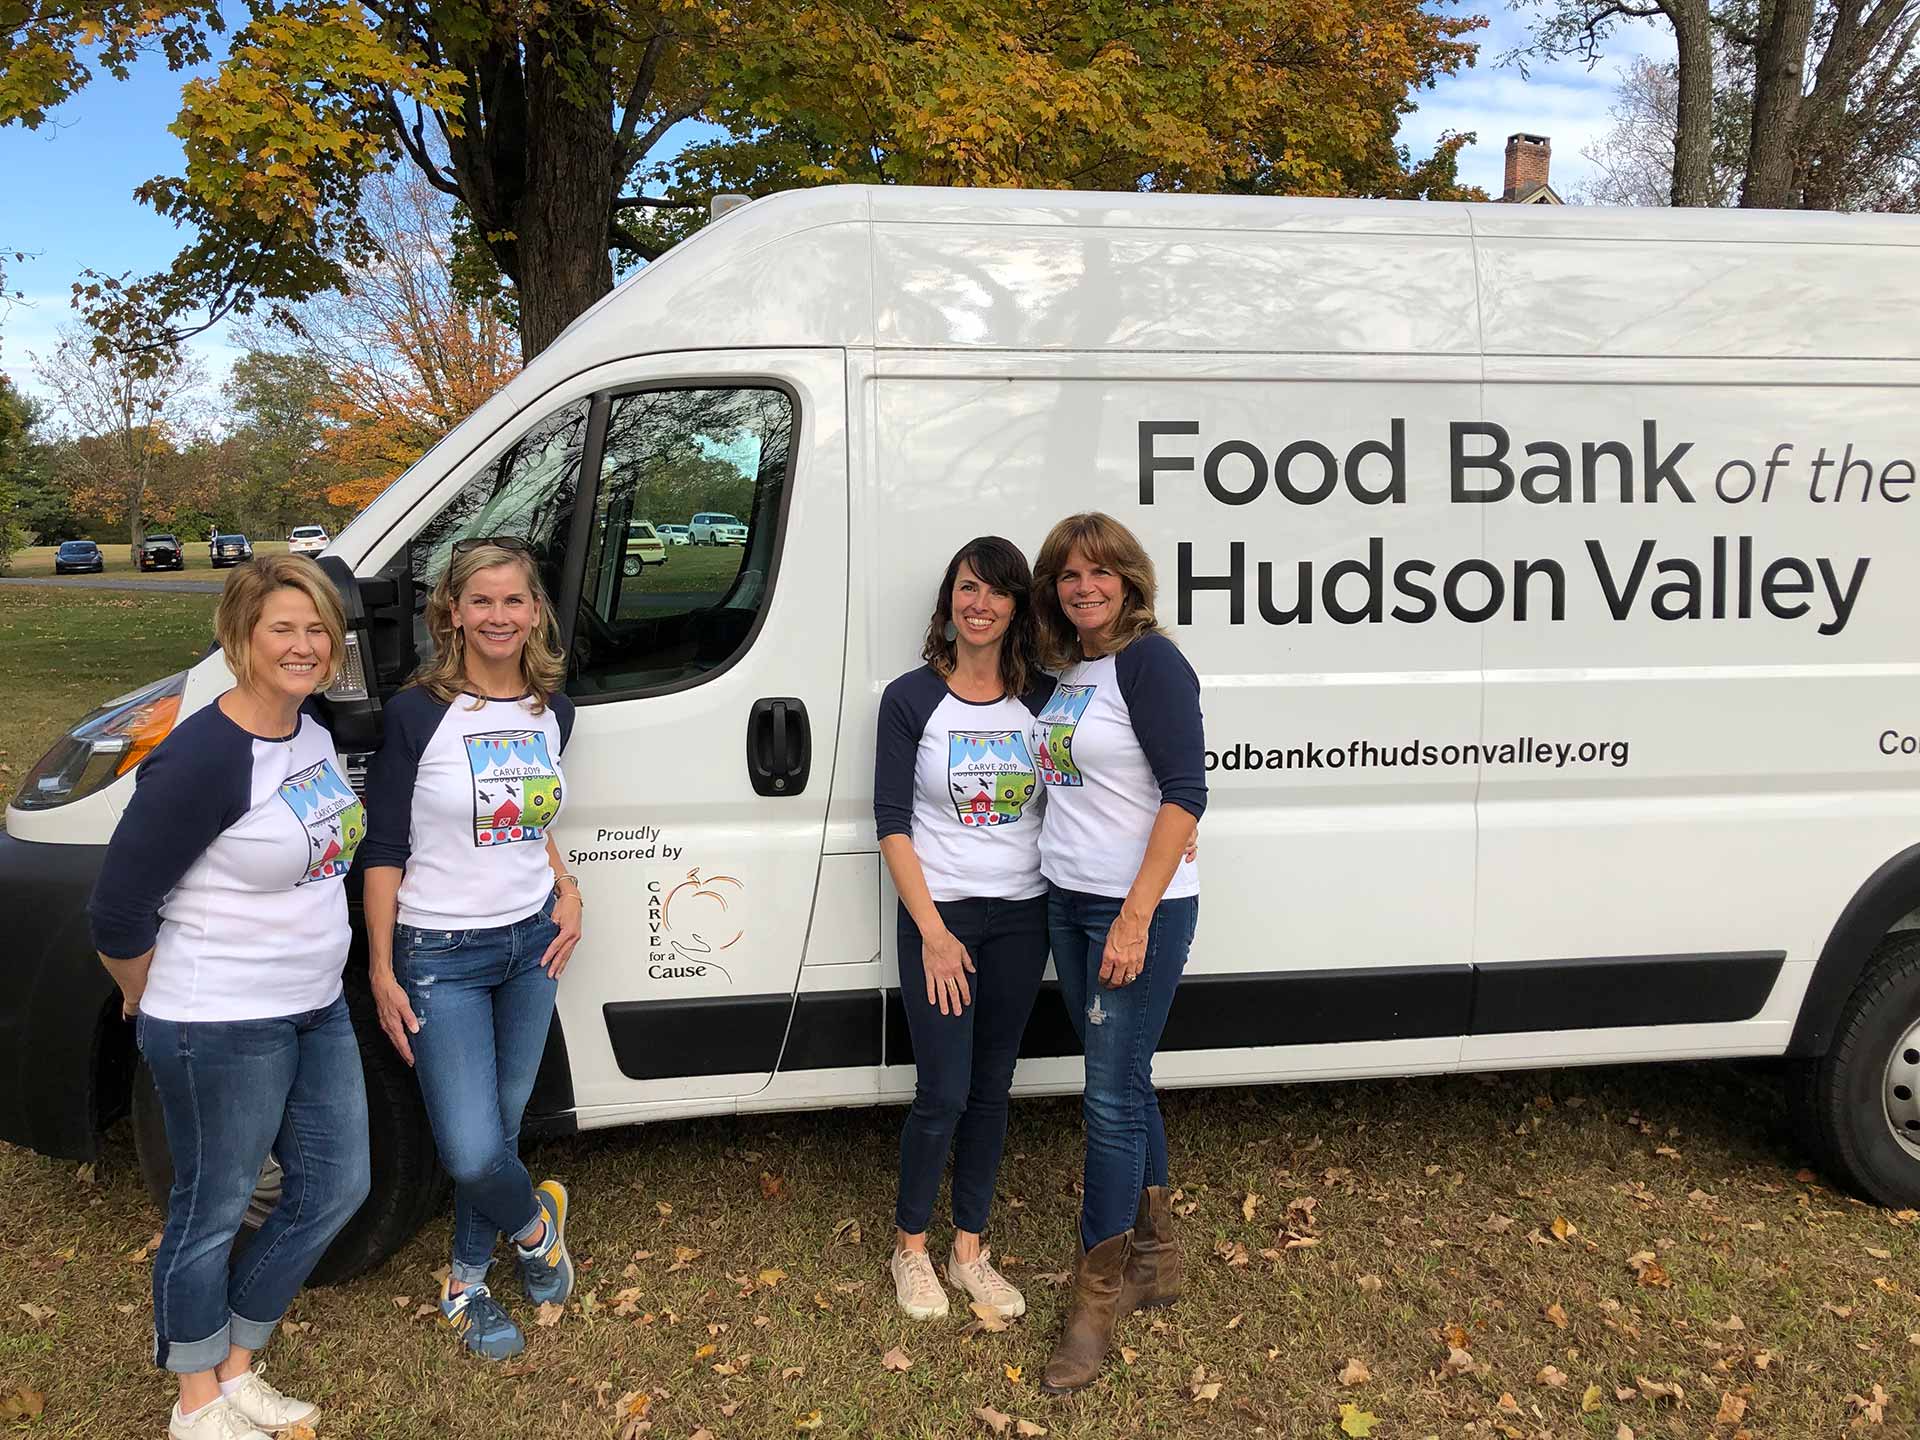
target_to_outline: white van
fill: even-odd
[[[732,213],[610,294],[338,536],[325,560],[348,596],[361,694],[335,692],[342,750],[372,745],[379,703],[421,657],[421,599],[461,535],[526,534],[572,629],[568,690],[579,705],[560,842],[589,899],[587,933],[568,973],[531,1114],[548,1129],[908,1099],[914,1079],[870,804],[875,708],[884,683],[913,664],[942,566],[962,540],[995,531],[1032,550],[1058,516],[1096,507],[1134,527],[1158,563],[1161,616],[1202,677],[1213,798],[1204,826],[1202,923],[1156,1069],[1169,1087],[1697,1057],[1790,1056],[1793,1094],[1822,1167],[1881,1203],[1920,1204],[1920,888],[1920,248],[1920,223],[1901,218],[837,187],[773,197]],[[230,683],[218,657],[89,718],[26,781],[0,844],[0,899],[16,930],[0,1028],[0,1138],[80,1157],[127,1099],[134,1061],[80,908],[130,786],[134,751]],[[412,1080],[376,1035],[369,1045],[376,1196],[328,1260],[336,1276],[378,1260],[441,1200]],[[628,520],[671,512],[677,486],[721,468],[751,501],[746,546],[661,588],[623,585]],[[1074,1091],[1081,1072],[1057,990],[1049,983],[1024,1040],[1021,1093]],[[143,1162],[164,1174],[164,1136],[133,1085]],[[348,991],[368,1023],[358,957]]]

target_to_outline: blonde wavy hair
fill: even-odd
[[[214,632],[226,663],[243,687],[252,684],[252,634],[260,620],[269,596],[281,589],[296,589],[311,601],[329,638],[330,649],[323,675],[314,688],[317,693],[326,689],[337,675],[345,657],[345,620],[336,589],[315,561],[304,555],[282,555],[261,556],[236,566],[226,579],[214,618]]]
[[[454,553],[443,576],[430,593],[426,611],[428,628],[435,647],[435,656],[417,671],[411,682],[446,704],[468,691],[464,632],[453,623],[453,610],[470,581],[481,571],[509,565],[519,568],[540,615],[529,633],[521,658],[522,682],[535,714],[543,713],[550,696],[562,689],[566,665],[553,608],[530,553],[491,544]]]
[[[1059,520],[1046,536],[1034,565],[1033,605],[1042,660],[1050,669],[1059,670],[1083,658],[1079,634],[1060,606],[1056,586],[1072,552],[1077,546],[1091,563],[1108,568],[1122,579],[1124,587],[1120,613],[1102,636],[1105,653],[1116,653],[1145,635],[1162,633],[1155,612],[1157,587],[1153,565],[1143,546],[1128,528],[1108,514],[1085,511]]]

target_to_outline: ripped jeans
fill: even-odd
[[[555,897],[550,895],[539,911],[507,926],[450,931],[395,926],[394,966],[421,1028],[411,1039],[420,1086],[441,1161],[456,1184],[451,1274],[464,1285],[484,1281],[500,1232],[517,1239],[540,1217],[530,1176],[518,1156],[518,1135],[551,1027],[557,984],[539,964],[558,930],[550,916]]]
[[[1049,886],[1048,921],[1054,963],[1066,1005],[1085,1053],[1083,1112],[1086,1140],[1081,1236],[1085,1250],[1133,1227],[1141,1189],[1168,1184],[1167,1140],[1152,1081],[1152,1062],[1187,960],[1197,921],[1198,897],[1161,900],[1150,922],[1144,969],[1130,985],[1107,989],[1098,979],[1108,933],[1123,900]]]

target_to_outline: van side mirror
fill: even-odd
[[[381,710],[371,628],[358,581],[345,561],[335,555],[321,555],[317,561],[339,594],[346,622],[344,656],[334,683],[318,696],[339,752],[368,752],[378,748],[382,733]]]

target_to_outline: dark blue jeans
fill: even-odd
[[[984,1232],[1005,1141],[1009,1091],[1022,1036],[1035,1000],[1047,957],[1046,898],[1021,900],[977,898],[935,903],[948,930],[967,948],[976,970],[967,978],[973,1001],[958,1015],[944,1015],[927,1001],[921,935],[903,904],[898,909],[901,997],[911,1035],[917,1072],[915,1097],[902,1131],[896,1225],[909,1235],[925,1232],[948,1155],[952,1151],[952,1220],[957,1230]]]
[[[1108,932],[1122,905],[1122,900],[1050,887],[1047,914],[1054,960],[1067,1008],[1086,1054],[1083,1111],[1086,1145],[1081,1233],[1085,1250],[1132,1227],[1142,1188],[1168,1184],[1166,1136],[1153,1085],[1152,1063],[1187,957],[1197,922],[1198,897],[1162,900],[1150,921],[1144,969],[1130,985],[1104,988],[1098,979]]]
[[[531,1228],[539,1214],[530,1176],[518,1156],[519,1131],[551,1026],[557,985],[539,963],[558,930],[550,918],[555,897],[551,895],[539,911],[507,926],[450,931],[395,926],[394,973],[406,990],[420,1030],[410,1039],[417,1073],[441,1160],[456,1184],[451,1274],[464,1285],[484,1281],[501,1231],[517,1238]]]
[[[367,1108],[358,1046],[343,996],[321,1010],[267,1019],[219,1022],[176,1022],[140,1015],[136,1040],[155,1082],[174,1168],[166,1226],[153,1260],[154,1363],[178,1374],[210,1370],[226,1358],[230,1344],[253,1350],[263,1346],[327,1246],[359,1208],[370,1190]],[[283,1187],[279,1202],[230,1265],[230,1257],[270,1151],[282,1165]]]

